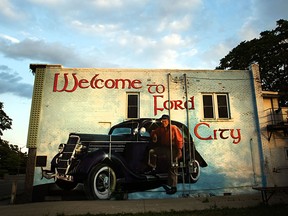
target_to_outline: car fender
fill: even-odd
[[[89,173],[93,166],[94,166],[98,163],[100,163],[105,160],[108,156],[106,152],[102,150],[96,150],[98,151],[91,152],[89,153],[79,160],[79,164],[77,168],[77,174],[83,174],[85,175]]]
[[[81,160],[77,168],[77,173],[87,175],[94,166],[100,163],[104,163],[104,162],[113,166],[115,166],[119,167],[119,166],[123,167],[125,163],[120,157],[120,156],[121,155],[117,156],[114,154],[113,153],[110,157],[109,154],[109,153],[103,150],[99,150],[88,153],[85,157],[84,156]]]
[[[128,167],[124,158],[120,155],[116,153],[112,153],[109,157],[109,153],[105,151],[101,150],[97,150],[97,151],[92,152],[87,155],[82,159],[77,168],[77,174],[81,174],[82,175],[87,176],[94,166],[101,163],[106,163],[114,167],[116,170],[118,177],[122,176],[126,174],[127,176],[127,174],[134,177],[135,178],[139,179],[143,179],[144,177],[136,174],[131,171]]]

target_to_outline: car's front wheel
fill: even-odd
[[[115,190],[116,184],[116,175],[112,167],[106,164],[99,164],[93,168],[89,174],[87,181],[85,182],[85,186],[90,198],[104,200],[110,199],[112,195],[112,194]]]

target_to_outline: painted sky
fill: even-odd
[[[276,21],[280,19],[288,20],[288,0],[243,0],[239,1],[231,0],[91,0],[84,1],[74,0],[0,0],[0,101],[4,103],[4,110],[13,121],[12,130],[4,131],[3,139],[24,149],[26,145],[30,113],[31,101],[34,78],[29,68],[30,63],[61,64],[65,67],[125,68],[168,68],[215,69],[219,62],[228,52],[242,41],[260,37],[259,33],[266,30],[273,30],[276,26]]]

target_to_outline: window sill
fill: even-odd
[[[201,119],[200,122],[232,122],[235,120],[231,119]]]

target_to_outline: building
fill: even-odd
[[[274,110],[278,108],[274,100],[274,95],[267,92],[262,94],[258,65],[254,64],[247,70],[195,70],[161,69],[115,69],[93,68],[64,68],[60,65],[53,65],[31,64],[30,68],[35,74],[35,80],[27,145],[29,152],[26,187],[31,196],[34,187],[53,183],[53,179],[43,179],[41,175],[41,168],[49,169],[49,163],[57,151],[60,143],[66,142],[68,134],[72,132],[98,134],[107,134],[110,128],[114,125],[128,119],[149,118],[158,118],[163,114],[169,114],[171,118],[188,126],[197,149],[209,165],[201,170],[201,176],[196,184],[181,187],[191,193],[209,193],[216,194],[231,193],[236,194],[253,192],[252,186],[287,185],[287,134],[280,135],[280,130],[271,129],[267,120],[272,116],[267,114],[268,109]],[[283,157],[276,160],[278,154],[283,153]],[[277,140],[281,135],[281,145]]]
[[[276,92],[263,91],[263,106],[264,108],[263,115],[260,116],[261,125],[262,143],[264,155],[264,159],[263,163],[265,167],[265,174],[267,178],[267,186],[273,187],[286,186],[288,185],[288,107],[279,107],[278,98],[279,100],[280,94]]]

